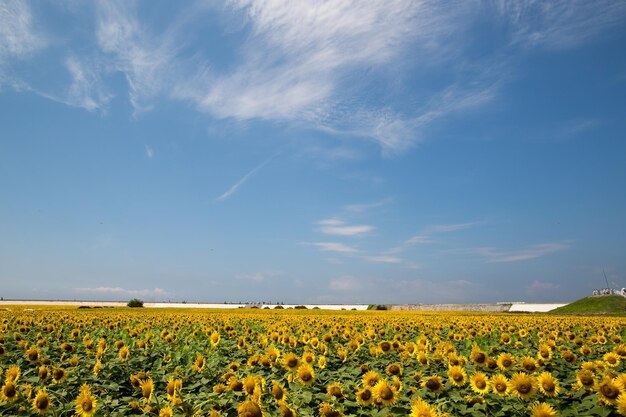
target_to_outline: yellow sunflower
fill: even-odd
[[[48,379],[50,373],[48,367],[44,365],[41,365],[39,368],[38,373],[39,379],[44,380]]]
[[[283,401],[281,401],[280,403],[279,401],[279,406],[281,413],[281,417],[294,417],[297,415],[296,414],[295,410],[290,407]]]
[[[510,391],[509,382],[506,376],[500,374],[496,374],[491,379],[491,386],[494,393],[500,396],[504,396],[508,395]]]
[[[315,373],[312,367],[304,362],[298,369],[297,373],[297,377],[300,382],[305,385],[312,385],[315,380]]]
[[[612,352],[608,352],[610,353],[606,353],[603,357],[603,359],[606,365],[610,367],[615,367],[619,366],[621,359],[619,354]]]
[[[547,343],[542,343],[539,347],[537,354],[539,360],[541,360],[545,362],[550,360],[551,359],[553,354],[552,349]]]
[[[531,411],[531,417],[553,417],[557,416],[557,413],[551,406],[544,402],[537,402],[529,407],[529,411]]]
[[[392,343],[386,340],[384,340],[379,342],[378,347],[379,352],[385,354],[391,352],[393,348]]]
[[[121,362],[125,362],[129,359],[130,355],[130,351],[128,347],[129,346],[124,345],[126,346],[121,347],[118,353],[118,356]]]
[[[278,381],[273,379],[272,384],[272,396],[278,401],[284,401],[287,397],[287,391],[286,391],[284,386]]]
[[[169,407],[165,407],[159,410],[159,417],[172,417],[173,415],[172,409]]]
[[[626,394],[622,394],[617,398],[616,405],[617,410],[622,416],[626,416]]]
[[[180,396],[180,392],[182,388],[182,379],[175,379],[174,377],[170,377],[167,384],[166,389],[167,397],[170,401],[179,396]]]
[[[577,381],[580,386],[588,391],[593,389],[596,383],[595,375],[590,370],[584,369],[576,372]]]
[[[424,352],[419,352],[417,356],[417,362],[423,367],[428,367],[430,363],[427,354]]]
[[[533,358],[529,356],[527,356],[521,359],[521,366],[526,372],[531,373],[535,372],[538,368],[538,361]]]
[[[321,369],[325,369],[327,361],[325,356],[320,356],[318,360],[318,367]]]
[[[0,390],[0,398],[7,402],[12,403],[18,399],[19,395],[16,383],[13,381],[7,381]]]
[[[80,389],[80,393],[75,402],[75,407],[76,415],[82,417],[91,417],[95,414],[97,407],[96,399],[91,393],[90,387],[84,383]]]
[[[140,380],[140,385],[142,396],[146,399],[147,403],[150,403],[151,401],[154,390],[154,386],[152,378],[148,378],[144,380]]]
[[[439,415],[437,408],[429,404],[421,398],[418,398],[411,403],[411,410],[410,417],[438,417]]]
[[[25,353],[29,361],[34,362],[36,362],[39,358],[39,351],[36,346],[32,346],[32,347],[28,349]]]
[[[373,403],[374,399],[372,391],[370,388],[366,386],[356,392],[356,397],[357,401],[360,405],[367,406],[371,405]]]
[[[8,368],[5,373],[5,382],[17,382],[20,376],[21,372],[19,367],[14,365]]]
[[[219,332],[213,332],[210,337],[210,339],[212,346],[216,347],[219,343],[221,338],[221,336]]]
[[[343,417],[344,413],[341,411],[335,408],[331,405],[329,403],[323,402],[322,402],[319,407],[319,411],[320,417]]]
[[[300,360],[297,355],[291,352],[289,352],[284,355],[282,359],[282,363],[285,368],[290,371],[293,371],[297,369],[300,364]]]
[[[549,397],[557,397],[560,391],[560,386],[558,380],[552,376],[552,374],[548,372],[544,372],[538,376],[537,380],[539,389],[541,393]]]
[[[386,380],[382,379],[372,388],[372,393],[374,397],[374,400],[377,405],[388,406],[392,405],[396,403],[398,398],[398,391],[394,386],[389,384]]]
[[[248,400],[248,401],[243,402],[239,405],[237,409],[238,417],[264,417],[265,415],[259,404],[253,401]]]
[[[58,384],[64,381],[67,377],[67,372],[65,369],[58,367],[54,367],[52,373],[52,378],[53,376],[52,382],[56,384]]]
[[[619,379],[616,378],[612,379],[608,378],[604,378],[601,382],[597,384],[596,392],[597,392],[599,401],[606,405],[616,405],[619,396],[624,393],[624,387]]]
[[[436,394],[438,394],[442,392],[444,388],[444,384],[440,376],[438,375],[433,375],[428,378],[422,381],[421,383],[422,387],[426,388],[430,391]]]
[[[476,345],[474,345],[470,354],[470,360],[479,366],[485,366],[488,358],[488,355],[483,351]]]
[[[198,353],[193,365],[192,366],[192,370],[199,373],[202,372],[203,368],[204,368],[205,362],[204,356],[200,353]]]
[[[331,400],[334,399],[339,399],[343,398],[343,394],[341,385],[338,383],[332,383],[327,386],[327,394]]]
[[[38,391],[32,403],[32,409],[39,414],[42,415],[46,414],[50,409],[52,402],[46,391],[45,387]]]
[[[497,366],[502,370],[508,370],[512,368],[512,367],[515,363],[515,357],[512,355],[508,353],[502,353],[498,356],[497,361]]]
[[[371,388],[375,386],[381,378],[381,377],[377,372],[373,371],[368,371],[363,375],[362,380],[363,384],[365,387],[369,387]]]
[[[450,366],[447,374],[452,385],[459,387],[464,386],[467,381],[467,375],[464,369],[460,366]]]
[[[489,380],[486,375],[482,372],[475,372],[470,378],[470,385],[473,391],[477,393],[482,395],[488,393],[490,389]]]
[[[400,363],[390,363],[386,368],[386,373],[389,375],[402,376],[404,368],[403,367]]]
[[[527,374],[522,372],[519,372],[512,376],[509,382],[511,394],[512,393],[522,399],[528,399],[535,395],[538,390],[538,386],[536,378]]]
[[[301,361],[310,365],[314,365],[313,364],[315,360],[315,355],[313,352],[309,351],[305,351],[302,356]]]

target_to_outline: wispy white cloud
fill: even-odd
[[[483,247],[466,249],[461,251],[463,253],[479,255],[481,257],[488,263],[493,263],[514,262],[534,259],[543,257],[553,253],[562,251],[567,249],[571,246],[566,242],[555,242],[553,243],[543,243],[531,245],[521,249],[512,251],[501,251],[491,247]]]
[[[256,282],[262,282],[278,276],[282,274],[275,271],[255,271],[257,272],[237,274],[235,278]]]
[[[358,204],[352,204],[344,206],[344,210],[349,212],[360,213],[365,212],[385,206],[391,203],[393,199],[389,197],[381,200],[370,203]]]
[[[622,1],[604,0],[593,1],[577,0],[557,0],[548,2],[533,0],[500,0],[495,3],[500,17],[509,25],[512,43],[521,45],[528,48],[537,46],[558,49],[574,47],[589,40],[608,28],[623,23],[626,12],[626,3]]]
[[[342,291],[352,291],[360,287],[359,282],[355,277],[351,276],[342,276],[337,278],[333,279],[329,282],[329,287],[331,290]]]
[[[102,296],[123,297],[145,297],[156,298],[168,296],[168,292],[160,288],[148,289],[142,289],[136,290],[119,287],[82,287],[80,288],[74,288],[75,292],[83,294],[89,294]]]
[[[223,202],[229,198],[235,193],[236,193],[240,186],[245,183],[248,179],[259,171],[273,159],[277,156],[277,153],[270,157],[254,168],[246,174],[234,184],[225,192],[216,198],[215,201],[219,202]]]
[[[528,288],[529,293],[530,292],[535,292],[554,291],[559,289],[560,285],[558,284],[536,280],[534,280]]]
[[[327,251],[334,252],[342,254],[355,254],[359,252],[357,248],[342,243],[336,242],[315,242],[311,243],[303,243],[305,244],[317,247],[318,248],[323,251]]]
[[[407,239],[400,244],[385,251],[388,254],[395,254],[400,253],[412,246],[419,244],[430,244],[437,241],[431,236],[433,235],[445,233],[450,233],[470,228],[484,223],[480,221],[450,224],[438,224],[426,226],[422,232]]]
[[[583,133],[598,127],[602,124],[600,120],[596,119],[584,118],[582,119],[572,120],[566,123],[560,127],[559,132],[562,136],[566,137],[572,137],[577,136]]]
[[[97,16],[96,35],[99,48],[107,57],[105,71],[120,72],[124,74],[129,88],[129,99],[136,112],[148,110],[152,107],[151,100],[169,85],[167,76],[173,65],[175,55],[174,38],[162,33],[157,36],[141,25],[131,3],[125,1],[111,0],[102,0],[97,3]]]
[[[72,82],[65,97],[57,97],[58,101],[62,101],[66,104],[77,107],[81,107],[90,111],[104,109],[112,97],[112,94],[108,93],[103,85],[99,71],[93,66],[81,61],[73,55],[66,60],[66,66],[72,78]]]
[[[338,226],[343,224],[345,223],[341,220],[336,218],[331,218],[327,219],[324,219],[317,222],[318,225],[327,226]]]
[[[424,56],[438,53],[451,28],[460,26],[459,14],[463,10],[471,10],[461,3],[452,8],[437,2],[402,0],[390,8],[388,2],[377,0],[358,1],[352,0],[324,3],[313,0],[300,2],[241,0],[230,3],[236,11],[244,13],[250,30],[246,45],[241,50],[242,62],[229,74],[217,74],[207,64],[197,77],[187,80],[178,87],[178,96],[194,101],[199,108],[219,118],[279,120],[301,122],[323,130],[371,138],[387,149],[405,149],[413,139],[413,116],[406,116],[383,104],[358,108],[349,103],[354,99],[354,82],[347,83],[347,75],[356,69],[365,67],[382,68],[411,48],[411,53]]]
[[[428,226],[425,230],[425,234],[449,233],[470,228],[477,225],[481,224],[483,222],[474,221],[476,222],[471,222],[455,224],[440,224]]]
[[[326,219],[318,222],[318,224],[322,226],[318,230],[324,234],[342,236],[359,236],[370,232],[376,229],[370,225],[346,225],[343,221],[336,219]]]
[[[395,264],[399,264],[403,262],[404,261],[400,258],[386,255],[370,255],[366,256],[363,256],[362,259],[372,263]]]
[[[152,159],[154,155],[154,151],[152,147],[148,145],[145,145],[145,149],[146,155],[149,159]]]
[[[37,31],[31,10],[28,3],[21,1],[9,0],[0,2],[0,67],[4,60],[9,58],[24,58],[44,47],[46,43],[42,35]]]
[[[415,235],[405,241],[405,244],[410,245],[419,244],[424,243],[425,244],[434,242],[434,240],[427,235]]]

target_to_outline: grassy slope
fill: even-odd
[[[559,314],[624,314],[626,307],[626,298],[618,295],[613,295],[611,296],[592,296],[580,299],[574,302],[550,311],[550,313]]]

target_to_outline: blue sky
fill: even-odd
[[[604,285],[603,269],[614,287],[626,287],[626,3],[622,1],[330,1],[188,1],[49,1],[27,2],[10,0],[0,3],[0,279],[3,298],[206,301],[280,301],[291,303],[559,302],[577,299]]]

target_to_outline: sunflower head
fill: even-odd
[[[319,411],[320,417],[342,417],[345,415],[341,411],[335,408],[332,405],[328,404],[330,403],[322,402],[319,407]]]
[[[154,386],[152,378],[148,378],[144,380],[141,380],[140,385],[141,392],[142,396],[146,399],[149,404],[151,401],[154,390]]]
[[[609,378],[605,378],[598,384],[596,389],[598,396],[600,402],[607,405],[616,405],[619,396],[624,393],[624,387],[619,379],[615,378],[611,379]]]
[[[278,401],[283,401],[285,400],[287,396],[287,392],[286,392],[284,387],[276,380],[275,379],[272,383],[272,396]]]
[[[370,387],[367,386],[357,391],[356,396],[357,401],[360,405],[367,406],[371,405],[374,401],[374,397],[372,391]]]
[[[0,398],[9,403],[13,403],[17,400],[19,395],[16,383],[13,381],[7,381],[0,390]]]
[[[67,372],[64,368],[56,367],[54,367],[52,372],[52,376],[53,378],[52,382],[56,384],[63,382],[67,377]]]
[[[523,358],[522,357],[521,366],[524,370],[525,371],[529,373],[535,372],[538,368],[538,362],[533,358],[529,356],[527,356]]]
[[[617,367],[620,363],[621,360],[620,355],[614,352],[609,352],[604,355],[603,358],[605,364],[610,367]]]
[[[439,413],[436,407],[429,404],[421,398],[418,398],[412,402],[411,407],[411,412],[410,417],[438,417]]]
[[[580,386],[587,390],[592,390],[596,383],[596,380],[593,372],[587,369],[583,369],[576,372],[577,381]]]
[[[381,378],[381,377],[377,372],[373,371],[367,371],[362,377],[363,386],[370,387],[370,388],[376,385]]]
[[[479,366],[485,366],[488,358],[487,354],[483,351],[476,345],[474,345],[470,354],[470,360]]]
[[[32,409],[37,413],[41,415],[46,414],[49,410],[51,406],[51,401],[46,391],[45,387],[38,391],[32,403]]]
[[[497,366],[502,370],[507,370],[511,368],[515,363],[515,357],[508,353],[502,353],[498,356],[497,361]]]
[[[287,369],[291,371],[297,369],[300,363],[300,359],[294,353],[290,352],[288,352],[283,356],[282,361],[283,366]]]
[[[341,385],[337,383],[332,383],[327,386],[327,394],[331,400],[334,399],[339,399],[343,398],[343,394]]]
[[[505,376],[501,374],[497,374],[492,377],[491,382],[491,386],[494,393],[500,396],[507,396],[510,390],[509,385],[509,381]]]
[[[448,371],[448,375],[450,382],[455,386],[460,387],[466,384],[467,379],[467,375],[464,369],[460,366],[451,366]]]
[[[536,402],[528,408],[531,413],[531,417],[552,417],[557,416],[557,412],[548,404],[544,402]]]
[[[518,373],[511,377],[510,383],[510,391],[515,395],[522,399],[529,399],[537,393],[538,388],[537,381],[534,377],[522,372],[518,372]]]
[[[372,393],[374,397],[374,400],[377,405],[385,406],[389,406],[395,404],[398,398],[398,391],[394,386],[389,384],[386,380],[382,379],[372,388]]]
[[[264,417],[265,415],[260,406],[260,405],[253,401],[248,400],[240,404],[237,409],[238,417]]]
[[[312,367],[305,363],[298,368],[297,375],[298,381],[305,385],[312,385],[315,380],[315,374]]]
[[[91,417],[95,414],[97,407],[96,398],[91,394],[91,390],[89,386],[85,384],[83,384],[80,389],[80,392],[78,396],[75,401],[75,407],[76,415],[82,417]]]
[[[421,385],[426,388],[431,392],[438,394],[442,392],[444,388],[444,384],[440,376],[435,374],[426,379],[422,381]]]
[[[540,374],[537,380],[538,383],[538,387],[542,394],[549,397],[555,397],[559,395],[560,389],[559,383],[557,379],[553,377],[551,373],[547,372],[542,372],[544,373]]]
[[[399,363],[390,363],[386,368],[386,372],[388,375],[401,376],[403,373],[403,366]]]
[[[281,401],[280,403],[279,401],[279,406],[281,413],[281,417],[295,417],[296,415],[295,411],[290,407],[283,401]]]
[[[483,395],[489,392],[490,388],[489,384],[489,380],[486,375],[482,372],[475,372],[470,378],[470,385],[473,391],[478,394]]]

